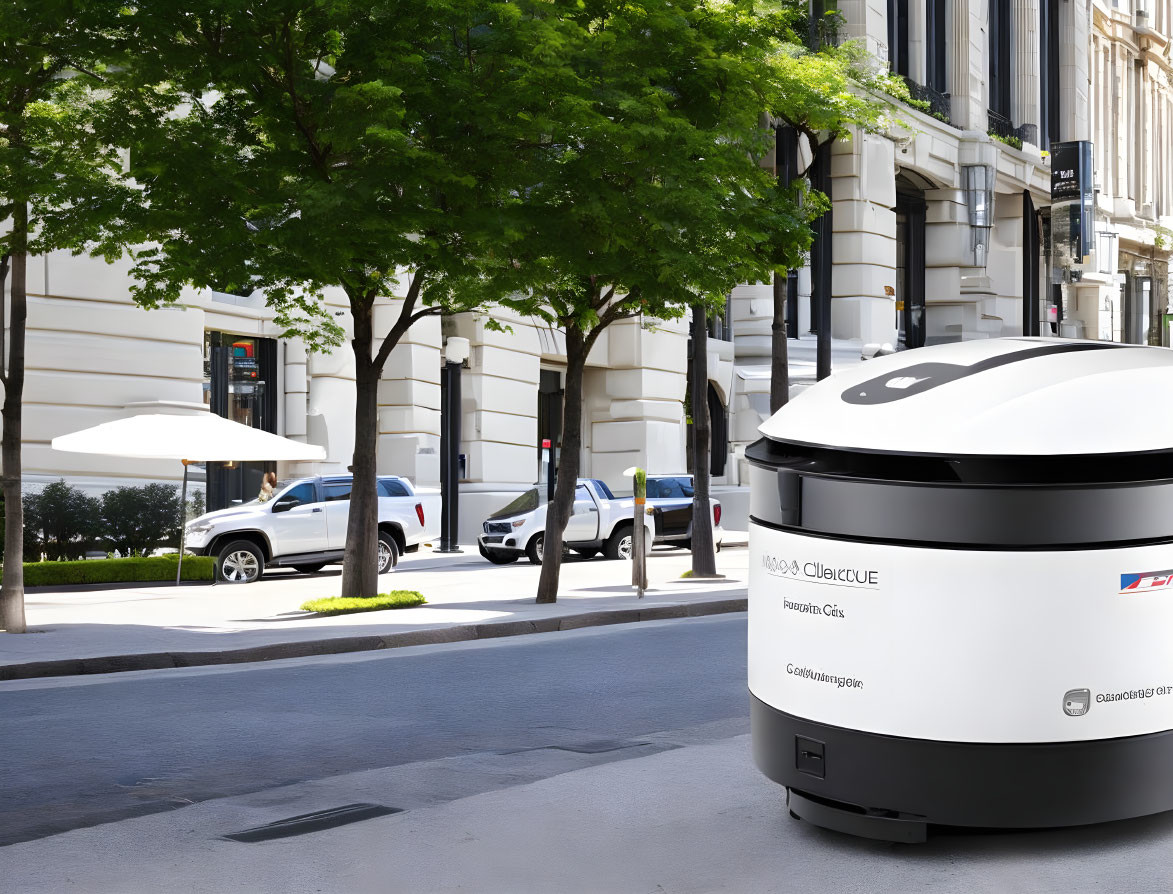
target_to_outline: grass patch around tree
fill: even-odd
[[[316,613],[320,615],[332,615],[411,607],[425,604],[426,600],[419,591],[397,590],[367,598],[330,597],[307,601],[301,605],[301,610]]]
[[[24,584],[28,587],[131,582],[159,582],[176,580],[177,554],[160,556],[118,558],[77,561],[58,561],[32,562],[24,564]],[[182,579],[186,581],[213,580],[215,562],[214,557],[184,556]]]

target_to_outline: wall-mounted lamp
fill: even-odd
[[[444,351],[445,363],[463,364],[468,358],[470,354],[470,344],[469,339],[460,337],[449,337],[445,342]]]
[[[972,236],[975,261],[975,266],[985,267],[989,248],[990,232],[993,225],[993,214],[995,171],[990,164],[962,165],[962,179]]]

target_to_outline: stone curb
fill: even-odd
[[[579,629],[589,627],[711,615],[747,611],[747,597],[740,597],[702,602],[595,611],[557,617],[475,624],[376,635],[341,637],[273,644],[229,650],[189,652],[159,652],[30,662],[0,666],[0,681],[79,675],[104,674],[143,670],[179,668],[255,662],[498,638],[521,635]]]

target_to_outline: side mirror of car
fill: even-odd
[[[286,499],[277,501],[273,506],[271,511],[275,513],[288,511],[299,503],[295,500]]]

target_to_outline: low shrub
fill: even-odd
[[[368,598],[331,597],[307,601],[301,605],[301,610],[324,615],[332,615],[390,609],[412,607],[426,603],[426,599],[418,591],[398,590]]]
[[[104,559],[81,561],[49,561],[24,564],[24,582],[26,587],[100,583],[174,581],[177,569],[177,554],[163,556]],[[215,562],[214,557],[184,556],[182,580],[213,580]]]

